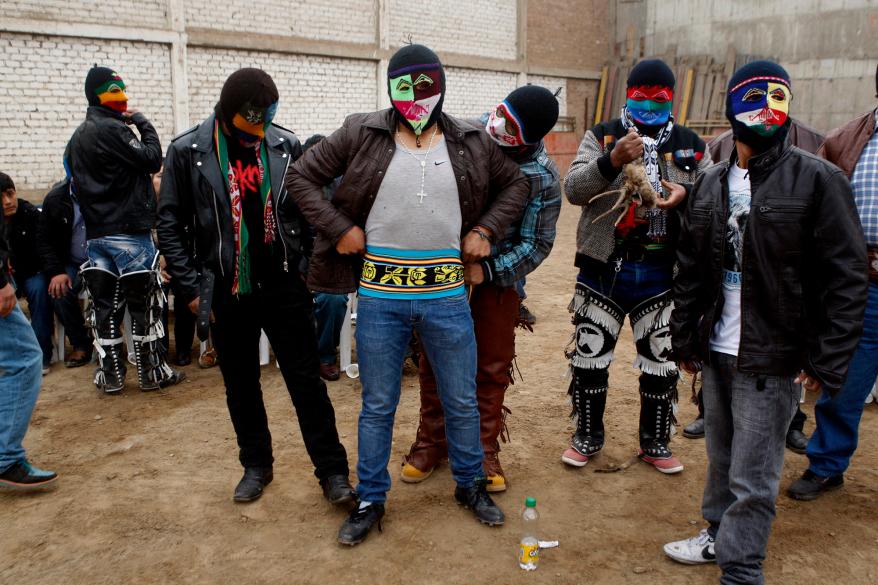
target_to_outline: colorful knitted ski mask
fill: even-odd
[[[735,138],[743,142],[758,152],[763,152],[786,138],[789,126],[789,106],[792,97],[789,74],[779,65],[769,61],[754,61],[740,68],[729,80],[726,102],[726,116],[731,124]]]
[[[388,90],[392,104],[399,117],[411,126],[417,136],[438,119],[442,109],[445,81],[444,70],[438,57],[433,51],[423,45],[411,44],[403,47],[390,59],[388,67]]]
[[[626,103],[627,110],[633,120],[638,126],[653,127],[664,126],[668,121],[672,112],[675,81],[674,73],[663,61],[656,59],[640,61],[631,71],[627,80]]]
[[[104,106],[118,113],[126,112],[127,108],[128,97],[125,93],[126,85],[120,76],[114,70],[104,67],[100,67],[95,64],[88,72],[85,82],[85,94],[90,106]]]
[[[258,142],[264,137],[266,128],[270,125],[277,111],[279,95],[277,88],[270,75],[261,69],[253,68],[243,68],[230,75],[225,82],[221,92],[220,99],[215,110],[218,118],[224,122],[228,130],[243,144],[253,144]]]
[[[546,88],[534,85],[526,85],[511,92],[489,115],[486,130],[489,136],[502,147],[523,147],[538,143],[554,126],[559,116],[559,104],[553,93]]]

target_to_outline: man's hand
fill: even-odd
[[[482,284],[485,280],[483,267],[479,262],[466,264],[464,268],[464,279],[466,285],[477,285]]]
[[[661,180],[661,184],[669,191],[669,195],[667,199],[658,199],[656,202],[656,207],[663,209],[673,209],[682,203],[686,197],[686,190],[682,185],[664,180]]]
[[[464,238],[461,245],[462,259],[465,264],[477,262],[490,256],[491,252],[491,247],[490,242],[481,235],[475,231],[470,231]],[[479,226],[479,230],[487,236],[491,236],[490,231],[486,228]]]
[[[0,317],[6,317],[11,313],[17,302],[15,291],[11,284],[8,284],[1,289],[0,290]]]
[[[61,299],[72,287],[72,282],[70,278],[66,273],[55,275],[50,281],[48,287],[48,292],[51,297],[55,299]]]
[[[160,274],[162,279],[163,284],[167,285],[171,282],[172,276],[166,271],[167,264],[164,256],[160,256],[159,259]]]
[[[793,383],[801,384],[807,392],[818,392],[822,390],[822,385],[820,381],[810,376],[803,369],[795,379]]]
[[[339,254],[348,255],[362,255],[365,251],[365,235],[363,230],[359,226],[354,226],[343,234],[336,244],[336,249]]]
[[[133,117],[140,112],[138,109],[130,108],[121,114],[122,119],[124,123],[130,125],[134,124]]]
[[[623,165],[642,157],[644,150],[642,139],[634,128],[631,128],[626,136],[617,141],[610,153],[610,159],[613,166],[620,169]]]

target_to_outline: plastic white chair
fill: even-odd
[[[354,379],[359,378],[359,369],[357,363],[352,363],[352,351],[353,329],[356,323],[357,298],[356,293],[349,293],[347,307],[340,335],[339,354],[340,352],[340,364],[341,368],[349,378]]]

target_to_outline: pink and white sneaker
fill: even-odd
[[[643,461],[654,466],[659,472],[666,474],[675,474],[683,471],[684,467],[680,460],[675,456],[666,448],[663,453],[657,453],[654,455],[650,455],[641,448],[638,455]]]
[[[594,445],[591,437],[582,438],[575,435],[572,440],[571,446],[566,449],[561,457],[561,461],[568,465],[580,468],[586,466],[590,458],[596,455],[602,449],[602,443],[599,445]]]

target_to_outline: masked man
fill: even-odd
[[[675,123],[671,114],[675,80],[671,69],[661,60],[645,60],[633,67],[627,82],[627,101],[620,118],[599,124],[587,132],[565,180],[565,193],[570,203],[583,207],[578,227],[576,265],[580,270],[571,306],[575,330],[570,357],[573,374],[570,390],[577,427],[569,448],[561,455],[563,463],[582,468],[604,445],[603,417],[608,389],[608,370],[626,313],[631,321],[637,353],[636,364],[640,369],[640,457],[664,474],[679,473],[684,467],[668,448],[677,393],[678,369],[670,359],[669,323],[675,246],[679,223],[676,207],[686,195],[682,187],[673,183],[692,183],[711,163],[704,142],[692,131]],[[605,192],[620,189],[626,176],[622,167],[631,164],[642,166],[654,193],[663,194],[663,185],[669,190],[668,198],[659,197],[655,208],[646,209],[633,203],[620,211],[613,207],[618,194],[597,197]]]
[[[423,349],[437,376],[437,389],[444,411],[450,463],[456,484],[455,498],[485,524],[502,525],[505,516],[485,491],[476,392],[476,346],[472,319],[464,288],[464,263],[478,262],[490,256],[491,241],[502,234],[521,214],[528,192],[527,180],[483,131],[441,112],[446,89],[444,70],[436,54],[422,45],[407,45],[389,59],[388,87],[393,109],[349,116],[342,127],[310,150],[289,170],[287,186],[318,233],[308,276],[311,290],[333,293],[359,292],[356,340],[362,387],[362,408],[359,419],[358,503],[339,531],[340,544],[359,544],[382,517],[390,480],[388,470],[394,417],[400,395],[402,364],[413,329],[418,333]],[[343,175],[331,202],[322,197],[323,186]]]
[[[261,329],[267,334],[297,413],[303,439],[326,498],[334,505],[350,501],[354,493],[349,483],[346,453],[338,438],[334,410],[320,374],[311,296],[300,274],[307,251],[306,225],[283,183],[284,172],[303,151],[295,135],[272,122],[280,95],[271,77],[262,70],[247,67],[228,76],[213,115],[174,140],[167,153],[161,187],[158,234],[168,271],[198,317],[199,338],[206,339],[209,327],[219,358],[231,419],[235,429],[244,475],[234,491],[235,502],[255,501],[273,479],[272,445],[260,384],[258,348]],[[194,246],[190,245],[186,227],[194,237]]]
[[[482,446],[484,454],[483,466],[489,492],[503,492],[508,485],[499,460],[499,439],[505,426],[506,410],[503,403],[506,389],[511,382],[512,361],[515,355],[515,328],[519,321],[520,298],[515,284],[538,267],[552,249],[561,205],[559,174],[541,139],[554,127],[558,117],[558,101],[550,91],[542,87],[528,85],[515,90],[489,114],[485,114],[479,122],[486,132],[519,167],[530,182],[530,194],[522,219],[514,224],[492,249],[492,257],[466,266],[469,284],[476,285],[470,297],[470,305],[475,326],[478,359],[476,376]],[[427,357],[420,359],[421,410],[417,435],[403,464],[401,480],[415,484],[426,479],[440,461],[447,457],[444,415],[437,391],[436,379]]]
[[[728,82],[726,113],[735,134],[736,147],[730,159],[704,173],[689,197],[677,253],[679,272],[674,284],[674,309],[671,321],[674,356],[683,369],[693,374],[702,368],[708,474],[701,509],[708,526],[698,536],[664,545],[666,555],[686,564],[717,562],[722,570],[722,585],[764,584],[762,567],[775,510],[787,431],[798,404],[802,387],[836,393],[842,385],[862,328],[866,294],[866,250],[849,183],[841,170],[788,144],[791,89],[788,73],[773,61],[755,61],[739,69]]]
[[[88,264],[81,273],[90,298],[89,323],[94,328],[95,346],[99,355],[99,367],[96,372],[95,383],[100,390],[112,394],[120,392],[124,386],[126,367],[122,352],[123,339],[120,328],[126,305],[131,317],[131,324],[139,386],[144,392],[180,382],[184,376],[169,367],[159,346],[163,331],[160,321],[164,297],[161,291],[157,267],[158,256],[151,234],[155,221],[156,204],[150,175],[158,171],[162,161],[161,145],[155,129],[142,113],[127,108],[126,84],[113,69],[95,66],[88,73],[85,83],[85,92],[89,105],[85,121],[75,131],[68,144],[65,160],[86,227]],[[140,140],[128,126],[136,125]]]

